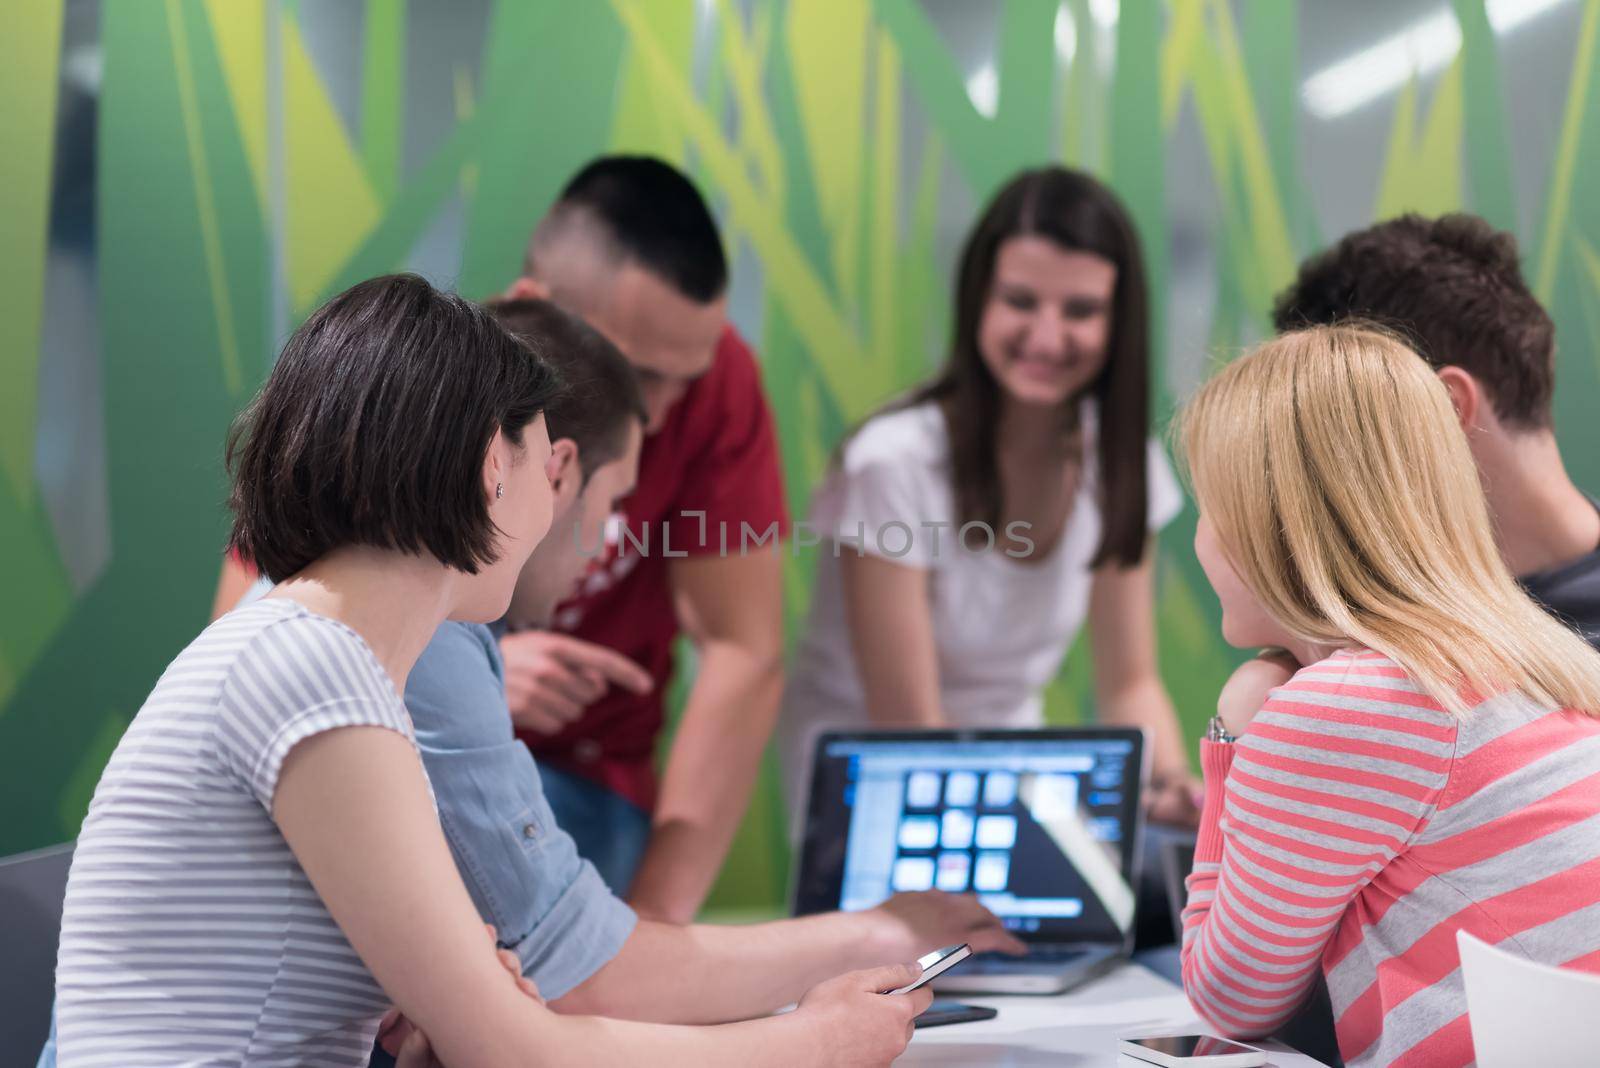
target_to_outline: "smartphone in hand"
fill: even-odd
[[[917,962],[922,969],[922,974],[916,981],[903,987],[887,992],[891,994],[905,994],[922,987],[971,955],[970,947],[966,944],[957,944],[936,950],[920,958]]]

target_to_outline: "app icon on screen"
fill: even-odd
[[[976,842],[980,849],[1010,849],[1016,842],[1017,821],[1014,816],[986,815],[979,818],[976,825]]]
[[[978,853],[973,875],[973,888],[981,892],[1000,892],[1005,890],[1009,874],[1009,854],[1002,852]]]
[[[939,821],[932,816],[907,816],[901,822],[897,840],[901,849],[931,849],[939,843],[940,828]]]
[[[940,890],[952,893],[961,893],[968,889],[969,874],[971,862],[968,852],[947,852],[939,854],[937,862],[936,887]]]
[[[977,773],[970,771],[952,771],[947,776],[945,788],[945,804],[955,807],[975,806],[978,796],[979,780]]]
[[[929,890],[933,888],[935,876],[935,862],[932,856],[900,857],[894,864],[892,876],[892,888],[898,892],[908,892]]]
[[[975,821],[971,810],[949,809],[943,813],[940,843],[945,849],[967,849],[973,844]]]
[[[1002,808],[1010,806],[1015,801],[1017,790],[1017,777],[1015,773],[1004,771],[992,771],[985,777],[983,791],[983,803],[986,808]]]
[[[938,805],[941,789],[941,775],[936,771],[916,771],[908,774],[906,791],[906,806],[913,808],[930,808]]]

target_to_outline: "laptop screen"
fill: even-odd
[[[933,889],[973,894],[1027,942],[1123,942],[1131,928],[1143,737],[1136,729],[1074,729],[824,733],[817,740],[795,898],[796,913],[872,908],[896,892]]]

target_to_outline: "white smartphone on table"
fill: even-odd
[[[1122,1039],[1118,1048],[1121,1053],[1166,1068],[1260,1068],[1266,1064],[1267,1056],[1265,1051],[1228,1040],[1206,1035],[1178,1035]]]
[[[905,986],[887,992],[891,994],[905,994],[922,987],[971,955],[970,947],[966,944],[957,944],[936,950],[920,958],[917,962],[922,969],[922,974],[917,980]]]

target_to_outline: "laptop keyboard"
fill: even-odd
[[[1066,964],[1087,955],[1088,951],[1084,948],[1061,945],[1040,945],[1031,947],[1026,956],[1020,958],[1006,954],[993,951],[976,954],[970,958],[971,963],[988,970],[1004,964],[1014,966],[1020,962],[1031,964]]]

